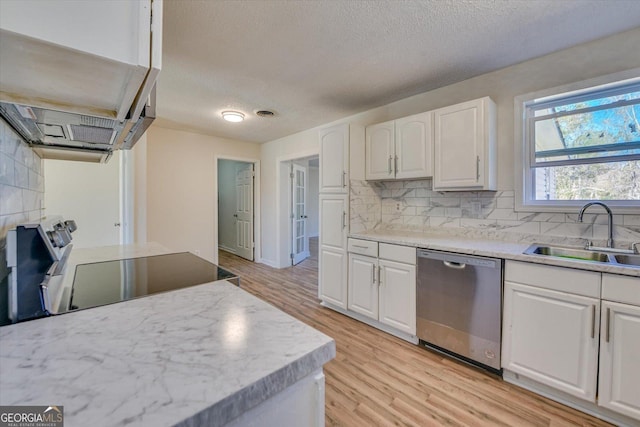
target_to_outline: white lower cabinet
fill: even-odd
[[[378,253],[377,243],[371,242],[359,241],[355,239],[349,239],[348,310],[361,314],[399,331],[414,336],[416,331],[416,283],[415,248],[380,243],[380,257],[370,256]],[[371,247],[371,243],[376,244],[375,251]]]
[[[371,257],[350,253],[349,260],[348,309],[377,320],[378,316],[379,289],[377,277],[378,273],[378,259]]]
[[[502,361],[503,367],[537,381],[578,397],[595,402],[597,378],[598,344],[598,329],[599,299],[553,291],[505,281],[504,309],[504,337]]]
[[[640,278],[512,261],[505,261],[505,272],[502,359],[505,379],[583,410],[587,410],[619,425],[640,425],[640,323]]]
[[[598,404],[604,407],[640,421],[640,278],[627,277],[608,274],[603,274],[602,305],[602,317],[600,339],[599,391]]]
[[[379,262],[379,280],[380,284],[379,311],[379,320],[383,323],[393,327],[408,334],[415,335],[416,331],[416,267],[413,265],[380,259]]]
[[[319,298],[322,300],[341,308],[346,308],[347,298],[347,289],[346,285],[347,281],[347,256],[346,252],[340,250],[328,249],[321,246],[319,250]]]

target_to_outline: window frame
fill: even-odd
[[[529,127],[527,117],[527,106],[533,103],[551,103],[557,100],[585,96],[592,92],[595,86],[600,92],[620,86],[624,81],[624,85],[640,83],[640,67],[621,72],[574,83],[521,95],[514,97],[514,171],[515,211],[522,212],[549,212],[574,213],[588,201],[582,200],[535,200],[533,184],[535,169],[532,165],[532,160],[535,155],[535,148],[533,144],[533,130]],[[605,200],[605,202],[614,212],[624,214],[640,214],[640,201],[613,201]]]

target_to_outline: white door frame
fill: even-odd
[[[119,169],[120,209],[120,216],[119,220],[121,224],[120,231],[120,245],[134,244],[135,227],[134,210],[135,199],[134,192],[134,156],[132,151],[128,150],[121,150],[119,158],[120,164]]]
[[[319,156],[319,147],[316,148],[282,156],[276,158],[276,249],[276,265],[269,265],[276,268],[285,268],[291,266],[289,255],[291,252],[291,237],[289,227],[290,222],[287,213],[289,209],[288,200],[291,192],[287,189],[284,193],[282,188],[283,184],[281,177],[282,168],[286,168],[287,185],[289,179],[288,164],[292,161],[317,156]],[[286,232],[284,232],[281,219],[283,215],[287,215],[286,222],[287,226],[285,228]],[[287,252],[285,254],[282,248],[286,248]]]
[[[219,216],[218,207],[218,160],[230,160],[254,164],[254,193],[253,197],[254,207],[254,262],[262,262],[261,249],[261,228],[260,193],[260,160],[255,158],[250,158],[220,155],[216,155],[214,162],[214,179],[215,183],[213,196],[215,201],[215,205],[214,212],[215,216],[214,221],[214,250],[216,263],[219,258],[218,243],[219,245],[218,220]]]

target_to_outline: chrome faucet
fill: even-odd
[[[612,212],[609,207],[605,204],[601,202],[590,202],[584,205],[581,209],[579,213],[577,218],[579,222],[583,222],[583,217],[584,213],[590,206],[595,205],[599,205],[603,207],[606,211],[608,215],[608,233],[607,248],[613,248],[613,216]],[[588,248],[592,245],[589,241]]]

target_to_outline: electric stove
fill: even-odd
[[[77,265],[68,307],[69,311],[94,307],[128,300],[144,296],[165,292],[220,280],[228,280],[239,286],[239,278],[232,273],[191,253],[178,253]]]

